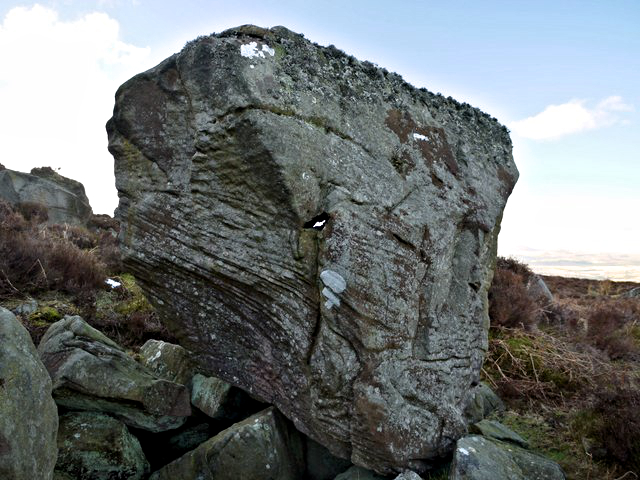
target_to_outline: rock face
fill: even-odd
[[[80,182],[61,176],[49,167],[34,168],[29,174],[6,169],[0,171],[0,196],[13,204],[32,202],[42,204],[47,208],[48,216],[48,223],[53,224],[65,223],[85,225],[92,215],[92,210],[85,192],[84,187]]]
[[[36,479],[51,480],[57,456],[56,436],[58,428],[58,415],[57,408],[51,394],[52,389],[51,380],[39,357],[27,331],[10,311],[0,307],[0,479],[27,480]]]
[[[71,412],[60,417],[60,428],[58,436],[59,455],[56,469],[74,478],[80,479],[85,478],[97,480],[140,480],[148,473],[149,465],[143,453],[139,442],[128,430],[124,424],[107,415],[91,412]]]
[[[183,51],[124,84],[117,92],[113,118],[106,124],[120,198],[117,216],[122,222],[121,241],[127,264],[182,344],[219,377],[276,405],[302,431],[329,448],[336,455],[382,473],[423,470],[422,460],[448,453],[466,429],[463,413],[469,389],[477,380],[487,341],[487,290],[491,280],[501,213],[517,178],[508,131],[494,119],[476,109],[407,85],[399,76],[348,56],[333,47],[323,48],[282,27],[269,29],[245,26],[190,42]]]
[[[72,409],[109,413],[130,426],[156,432],[180,427],[191,413],[189,393],[186,387],[158,377],[149,370],[129,357],[121,347],[88,324],[79,316],[68,316],[50,326],[37,349],[53,381],[53,394],[57,404]]]

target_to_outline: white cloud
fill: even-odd
[[[512,123],[508,126],[514,133],[522,137],[537,140],[556,139],[568,135],[614,125],[623,122],[619,113],[633,111],[633,106],[625,104],[620,96],[611,96],[602,100],[594,107],[588,107],[586,100],[575,99],[561,105],[549,105],[541,112],[536,115]]]
[[[107,149],[107,138],[104,126],[112,113],[115,91],[120,84],[149,65],[150,49],[137,47],[124,42],[119,38],[119,23],[104,13],[90,13],[71,21],[61,20],[56,11],[37,5],[30,8],[18,7],[9,11],[0,25],[0,161],[8,168],[27,171],[36,166],[51,166],[60,169],[60,173],[83,182],[95,212],[112,213],[117,203],[113,175],[113,160]]]

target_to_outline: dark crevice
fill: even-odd
[[[326,212],[322,212],[312,218],[308,221],[304,223],[303,228],[308,229],[321,230],[325,227],[327,223],[330,218],[329,214]]]

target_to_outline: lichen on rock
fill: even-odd
[[[487,342],[487,289],[491,281],[501,214],[518,175],[507,130],[494,119],[472,107],[408,85],[398,76],[349,56],[332,47],[323,48],[282,27],[267,29],[247,25],[188,43],[182,51],[125,83],[117,92],[113,118],[106,124],[120,198],[117,216],[122,222],[121,240],[126,263],[181,344],[221,379],[277,406],[303,432],[327,447],[335,455],[382,474],[424,470],[428,460],[447,454],[467,429],[464,414],[470,388],[476,384]],[[309,222],[325,213],[324,222],[315,229]]]

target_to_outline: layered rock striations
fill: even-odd
[[[196,40],[156,67],[129,80],[117,92],[113,117],[107,125],[120,199],[117,215],[122,222],[121,243],[128,265],[180,341],[221,378],[276,405],[302,431],[330,449],[332,453],[382,473],[424,468],[424,461],[448,453],[466,429],[463,413],[472,386],[476,384],[487,341],[487,290],[491,279],[501,215],[517,177],[508,131],[494,119],[472,107],[407,85],[399,76],[348,56],[333,47],[323,48],[282,27],[267,29],[245,26]]]

